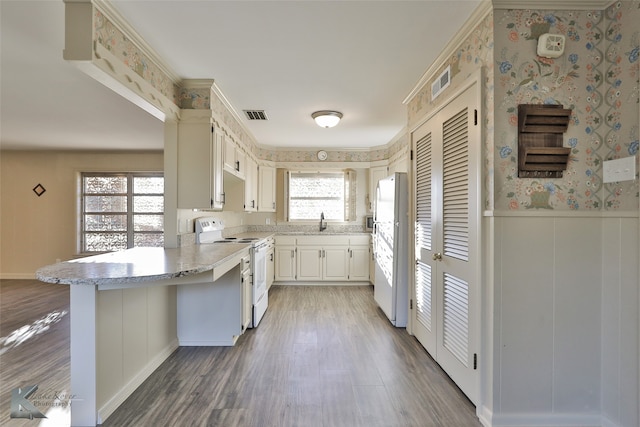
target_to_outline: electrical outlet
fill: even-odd
[[[623,181],[634,180],[636,173],[636,156],[630,156],[624,158],[605,161],[603,163],[603,179],[605,183],[618,182]]]

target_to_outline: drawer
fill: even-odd
[[[369,245],[370,241],[370,236],[369,234],[366,234],[362,235],[355,235],[349,236],[349,243],[351,246],[356,245]]]
[[[296,243],[296,236],[288,236],[284,235],[282,236],[276,236],[275,239],[275,244],[278,245],[295,245]]]

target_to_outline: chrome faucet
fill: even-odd
[[[324,214],[325,213],[321,212],[320,221],[320,225],[319,230],[322,231],[326,229],[328,224],[324,223]]]

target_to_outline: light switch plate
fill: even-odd
[[[618,182],[623,181],[634,180],[636,173],[636,156],[630,156],[624,158],[605,161],[603,163],[603,178],[605,183]]]

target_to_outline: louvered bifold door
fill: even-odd
[[[481,133],[478,121],[481,97],[478,89],[481,79],[476,76],[452,100],[433,113],[429,119],[412,132],[415,177],[414,188],[415,211],[414,224],[415,255],[413,297],[415,302],[412,314],[412,333],[473,403],[477,401],[479,372],[476,368],[479,328],[479,272],[480,176],[479,172]]]
[[[442,110],[442,176],[441,209],[440,213],[442,220],[440,262],[437,263],[437,283],[438,305],[437,310],[439,318],[437,346],[438,362],[449,375],[472,400],[475,389],[474,354],[475,338],[470,327],[471,311],[471,298],[477,294],[471,287],[474,282],[475,254],[470,243],[471,227],[478,227],[478,221],[470,219],[477,216],[477,204],[473,202],[475,196],[471,179],[470,144],[471,129],[474,125],[474,110],[469,107],[473,102],[472,94],[465,92]]]
[[[435,359],[436,343],[436,331],[435,302],[433,288],[433,262],[432,258],[433,246],[433,199],[432,182],[433,176],[432,171],[433,165],[432,134],[428,123],[422,126],[418,135],[422,137],[415,143],[415,163],[414,167],[416,183],[415,188],[415,252],[416,256],[415,265],[415,318],[413,332],[416,337]]]

